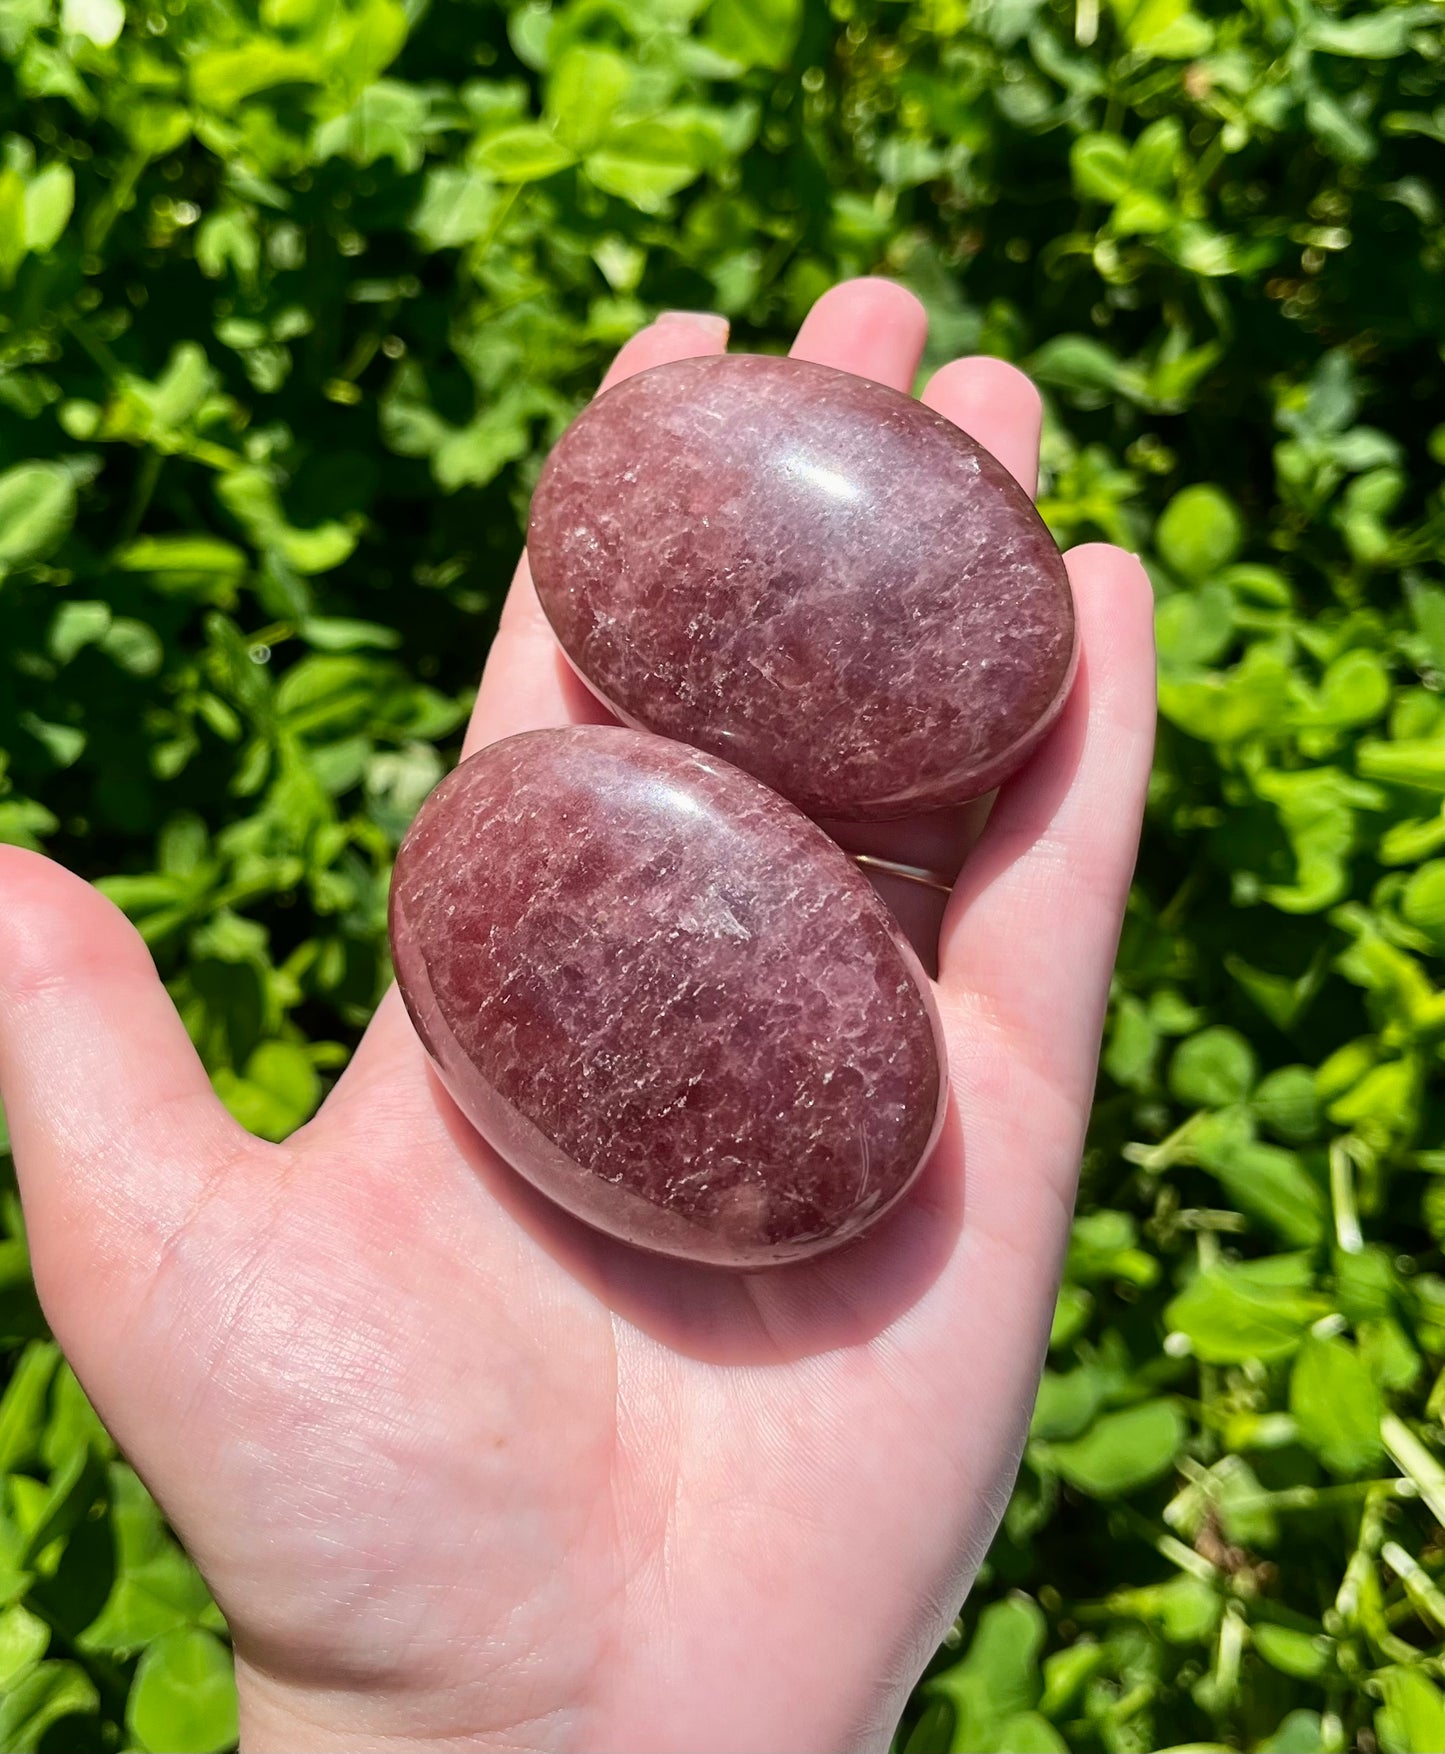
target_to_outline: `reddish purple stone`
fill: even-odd
[[[945,417],[893,389],[812,363],[762,356],[717,356],[666,364],[623,381],[582,412],[553,452],[533,497],[528,546],[536,589],[565,652],[589,686],[627,723],[725,755],[815,816],[879,820],[953,805],[988,791],[1022,763],[1058,715],[1073,676],[1075,639],[1072,596],[1060,553],[1029,499],[1001,464]]]
[[[759,1266],[809,1255],[852,1238],[903,1195],[933,1145],[944,1105],[943,1046],[928,982],[869,883],[820,829],[762,785],[716,757],[629,730],[594,726],[510,737],[467,760],[430,795],[399,852],[391,896],[392,947],[399,983],[412,1020],[454,1100],[500,1155],[560,1205],[600,1229],[648,1249],[731,1266]]]

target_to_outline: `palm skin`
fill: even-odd
[[[174,1522],[225,1609],[235,1637],[245,1749],[834,1750],[884,1746],[910,1684],[957,1607],[1006,1503],[1036,1386],[1081,1152],[1112,958],[1134,855],[1153,734],[1151,595],[1137,560],[1092,546],[1070,555],[1083,654],[1079,683],[1059,725],[977,834],[977,814],[872,828],[856,845],[898,860],[964,868],[940,921],[921,889],[889,890],[913,936],[935,941],[953,1087],[945,1138],[915,1193],[869,1237],[837,1254],[770,1272],[737,1276],[637,1254],[557,1215],[496,1162],[442,1095],[393,990],[318,1117],[280,1147],[249,1139],[220,1108],[139,937],[98,893],[44,859],[0,848],[0,1074],[41,1294],[57,1335],[97,1407]],[[468,747],[523,729],[601,715],[561,666],[522,564],[486,669]],[[793,351],[907,389],[924,345],[924,315],[909,295],[883,281],[857,281],[818,301]],[[1033,487],[1040,408],[1028,381],[997,361],[945,366],[925,393]],[[629,342],[612,376],[726,345],[719,320],[677,314]]]

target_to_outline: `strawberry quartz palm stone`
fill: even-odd
[[[952,806],[990,790],[1023,762],[1059,714],[1074,672],[1074,609],[1061,555],[1027,496],[998,461],[947,419],[898,391],[816,363],[737,354],[672,362],[621,381],[580,415],[554,450],[533,497],[528,544],[536,590],[564,651],[587,685],[625,722],[724,755],[816,817],[884,819]]]
[[[938,1136],[944,1096],[943,1049],[929,983],[869,883],[819,828],[763,785],[714,756],[620,727],[577,727],[516,735],[469,758],[428,798],[399,852],[390,903],[397,980],[415,1026],[452,1098],[497,1153],[557,1203],[597,1228],[652,1250],[741,1268],[805,1257],[853,1238],[903,1196]]]

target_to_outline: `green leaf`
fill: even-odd
[[[1332,1749],[1326,1742],[1323,1720],[1318,1712],[1305,1709],[1297,1709],[1286,1714],[1272,1734],[1257,1745],[1257,1754],[1332,1754]]]
[[[304,639],[317,650],[332,652],[348,652],[363,649],[393,650],[402,643],[400,635],[395,629],[352,618],[311,616],[304,621],[300,630]]]
[[[1008,1719],[1002,1724],[998,1733],[997,1747],[1012,1754],[1069,1754],[1068,1744],[1050,1722],[1038,1712],[1024,1712]]]
[[[1030,1429],[1031,1437],[1044,1440],[1073,1438],[1083,1432],[1092,1422],[1110,1390],[1117,1386],[1113,1374],[1093,1364],[1084,1364],[1067,1374],[1045,1370],[1039,1388]]]
[[[117,1552],[116,1580],[102,1610],[80,1636],[81,1649],[126,1659],[155,1641],[182,1628],[219,1625],[218,1617],[199,1573],[166,1529],[161,1514],[131,1470],[118,1462],[110,1469],[111,1493],[110,1521]]]
[[[326,120],[316,129],[312,151],[317,162],[342,154],[358,165],[371,165],[388,157],[401,174],[410,174],[420,167],[425,153],[430,104],[427,92],[395,80],[379,80],[362,90],[350,110]]]
[[[82,1669],[74,1663],[47,1661],[36,1666],[0,1694],[0,1745],[10,1754],[38,1754],[50,1727],[65,1718],[90,1714],[99,1704],[98,1689]]]
[[[1314,1139],[1318,1133],[1321,1113],[1314,1074],[1306,1065],[1279,1067],[1260,1081],[1250,1100],[1251,1109],[1265,1127],[1288,1144],[1299,1145]]]
[[[1401,896],[1401,914],[1410,924],[1428,937],[1436,948],[1445,951],[1445,860],[1435,860],[1421,866],[1411,876]]]
[[[9,287],[27,251],[26,185],[19,172],[12,167],[0,168],[0,287]]]
[[[1326,1674],[1330,1670],[1329,1643],[1324,1637],[1264,1621],[1253,1628],[1253,1642],[1261,1657],[1280,1672],[1302,1680],[1315,1680]]]
[[[101,1459],[87,1448],[72,1454],[57,1468],[46,1487],[30,1481],[33,1492],[23,1516],[24,1541],[21,1551],[22,1563],[30,1568],[43,1558],[51,1543],[65,1540],[82,1520],[89,1516],[103,1490],[103,1471]]]
[[[1184,488],[1171,499],[1156,527],[1155,538],[1161,557],[1172,570],[1188,579],[1203,579],[1219,572],[1235,558],[1242,543],[1242,525],[1238,512],[1230,500],[1217,488],[1204,484]]]
[[[282,86],[323,84],[327,68],[318,54],[310,48],[255,38],[242,47],[209,50],[197,55],[190,65],[191,94],[199,105],[226,114],[257,94]]]
[[[69,473],[56,464],[23,462],[0,474],[0,580],[5,573],[48,555],[64,538],[76,518],[76,491]]]
[[[152,385],[135,384],[134,389],[143,398],[155,428],[164,432],[171,432],[185,425],[198,411],[215,384],[215,375],[203,347],[193,342],[182,342],[173,349],[161,377]]]
[[[1257,1062],[1248,1041],[1234,1029],[1220,1026],[1203,1030],[1185,1040],[1175,1052],[1169,1068],[1169,1088],[1180,1101],[1198,1107],[1220,1107],[1245,1101],[1254,1085],[1257,1073]]]
[[[1381,717],[1389,706],[1392,691],[1388,667],[1378,653],[1366,650],[1345,652],[1329,665],[1322,679],[1318,695],[1310,710],[1300,716],[1305,725],[1322,725],[1334,728],[1351,728],[1366,725]]]
[[[122,617],[114,620],[99,643],[101,648],[119,667],[136,676],[152,676],[162,668],[165,655],[164,643],[150,626],[134,618]]]
[[[1234,640],[1236,625],[1235,598],[1225,584],[1213,581],[1188,592],[1178,592],[1159,603],[1156,613],[1156,639],[1161,665],[1172,672],[1186,672],[1210,666],[1222,657]]]
[[[104,1460],[112,1456],[114,1445],[68,1365],[62,1363],[52,1379],[47,1416],[41,1439],[40,1452],[43,1463],[55,1474],[72,1465],[78,1452],[87,1451]]]
[[[482,486],[493,480],[508,464],[526,455],[532,441],[534,420],[545,409],[530,386],[521,383],[500,393],[466,426],[452,430],[425,411],[394,404],[391,440],[400,451],[414,446],[432,453],[433,474],[443,491],[450,492],[464,486]]]
[[[1030,373],[1041,382],[1092,398],[1097,394],[1100,399],[1121,389],[1125,376],[1125,368],[1117,356],[1103,344],[1083,335],[1060,335],[1049,340],[1035,351],[1028,362]]]
[[[984,1609],[964,1658],[925,1683],[925,1691],[931,1696],[947,1700],[955,1711],[950,1748],[985,1752],[1008,1745],[1000,1741],[1004,1725],[1036,1706],[1041,1688],[1038,1662],[1045,1636],[1045,1619],[1035,1603],[1026,1596],[1015,1594]]]
[[[937,1697],[925,1704],[913,1728],[902,1745],[900,1754],[934,1754],[934,1750],[944,1747],[950,1738],[955,1716],[954,1710],[946,1699]]]
[[[1014,47],[1029,31],[1043,7],[1044,0],[991,0],[988,4],[973,15],[991,43],[1005,49]]]
[[[0,1478],[33,1461],[44,1422],[44,1412],[49,1391],[59,1360],[58,1350],[51,1342],[33,1341],[20,1355],[0,1402]]]
[[[1319,17],[1312,20],[1306,31],[1306,39],[1310,46],[1326,53],[1353,58],[1393,58],[1404,54],[1413,31],[1427,24],[1438,23],[1438,15],[1432,7],[1399,6],[1365,13],[1344,19]]]
[[[284,515],[276,489],[266,472],[257,467],[239,467],[225,474],[216,487],[217,496],[247,531],[259,548],[278,550],[288,567],[308,577],[332,570],[348,558],[357,544],[356,530],[335,520],[304,529],[291,526]]]
[[[697,154],[697,138],[690,130],[659,121],[635,123],[610,133],[603,148],[589,155],[585,164],[586,174],[599,188],[625,199],[644,212],[661,212],[669,198],[695,180],[703,166]]]
[[[1198,680],[1162,678],[1158,689],[1160,712],[1191,737],[1231,746],[1257,736],[1286,717],[1293,699],[1293,675],[1280,653],[1256,642],[1232,671]]]
[[[1127,1212],[1107,1209],[1078,1216],[1072,1227],[1067,1262],[1067,1273],[1071,1280],[1090,1284],[1105,1279],[1120,1279],[1142,1287],[1153,1284],[1160,1273],[1157,1261],[1137,1246],[1137,1224]]]
[[[1358,1323],[1357,1334],[1360,1355],[1373,1379],[1386,1394],[1410,1389],[1419,1381],[1422,1368],[1421,1356],[1407,1336],[1400,1322],[1391,1316],[1364,1319]]]
[[[111,555],[112,563],[126,570],[163,573],[238,574],[246,569],[245,553],[233,544],[204,533],[143,536],[114,550]]]
[[[576,162],[576,152],[541,124],[530,123],[503,129],[486,137],[477,148],[476,161],[479,168],[503,183],[525,183],[544,180]]]
[[[1174,222],[1175,212],[1167,201],[1151,191],[1139,189],[1128,189],[1120,196],[1111,218],[1111,227],[1116,235],[1151,234],[1166,231]]]
[[[1254,1141],[1231,1126],[1204,1126],[1195,1136],[1194,1147],[1199,1163],[1219,1180],[1231,1205],[1268,1226],[1288,1246],[1312,1246],[1324,1239],[1329,1218],[1325,1194],[1292,1151]]]
[[[1050,1654],[1043,1663],[1044,1689],[1039,1704],[1040,1711],[1055,1722],[1069,1714],[1083,1689],[1110,1660],[1110,1651],[1098,1641],[1083,1635],[1073,1644]]]
[[[1089,1292],[1078,1286],[1066,1283],[1059,1290],[1049,1338],[1049,1347],[1051,1351],[1068,1347],[1086,1327],[1093,1308],[1093,1298]]]
[[[1373,1377],[1355,1350],[1340,1339],[1311,1339],[1302,1346],[1291,1369],[1290,1405],[1301,1439],[1332,1473],[1349,1478],[1363,1473],[1377,1465],[1383,1453],[1379,1426],[1384,1407]]]
[[[1425,739],[1401,739],[1393,742],[1371,741],[1357,745],[1357,770],[1363,777],[1445,794],[1445,738]],[[0,477],[0,490],[3,490],[4,477]]]
[[[1177,1402],[1159,1399],[1100,1417],[1084,1436],[1073,1441],[1035,1446],[1035,1452],[1074,1488],[1090,1496],[1105,1499],[1130,1493],[1168,1471],[1185,1440],[1187,1427]]]
[[[48,251],[60,240],[70,219],[74,202],[74,176],[69,164],[54,163],[39,172],[27,182],[24,198],[26,246],[31,253],[42,254]]]
[[[1316,912],[1338,900],[1349,886],[1347,858],[1355,842],[1355,808],[1377,806],[1381,797],[1332,767],[1290,772],[1262,770],[1254,777],[1255,790],[1275,807],[1296,863],[1295,882],[1271,884],[1265,892],[1271,905],[1293,913]]]
[[[50,1641],[50,1629],[43,1620],[28,1611],[22,1603],[15,1603],[0,1613],[0,1700],[26,1674],[33,1670],[44,1656]]]
[[[21,712],[17,718],[18,725],[42,746],[56,768],[71,767],[85,751],[88,740],[85,732],[77,727],[44,721],[35,714]]]
[[[1169,1304],[1163,1316],[1171,1328],[1187,1337],[1196,1356],[1208,1363],[1236,1363],[1254,1359],[1267,1361],[1289,1355],[1299,1347],[1306,1329],[1329,1310],[1326,1301],[1308,1289],[1311,1278],[1306,1260],[1296,1254],[1236,1264],[1222,1263],[1199,1273]]]
[[[525,4],[513,10],[508,20],[507,35],[512,50],[523,65],[536,71],[545,71],[549,58],[549,44],[555,20],[551,7],[546,0],[528,0]]]
[[[216,1754],[234,1744],[237,1733],[237,1706],[231,1659],[226,1647],[209,1632],[193,1629],[170,1632],[148,1646],[139,1661],[127,1703],[127,1726],[142,1748],[155,1754],[184,1749],[196,1754]]]
[[[1106,1605],[1113,1613],[1143,1620],[1156,1626],[1168,1642],[1183,1645],[1206,1643],[1214,1637],[1223,1608],[1223,1598],[1217,1590],[1193,1575],[1183,1574],[1164,1582],[1137,1588],[1113,1591],[1106,1599]]]
[[[57,817],[31,799],[0,799],[0,844],[18,845],[33,851],[42,851],[44,838],[54,833],[59,826]],[[4,1129],[0,1128],[0,1138]]]
[[[1144,1006],[1127,992],[1116,1003],[1111,1021],[1109,1038],[1101,1062],[1108,1075],[1117,1082],[1133,1089],[1145,1089],[1153,1082],[1160,1041],[1160,1031]]]
[[[1383,1706],[1375,1715],[1375,1728],[1382,1754],[1434,1754],[1445,1745],[1445,1697],[1422,1671],[1415,1668],[1396,1665],[1381,1669],[1376,1678],[1383,1697]]]
[[[1129,45],[1143,55],[1171,59],[1189,59],[1203,54],[1213,42],[1213,29],[1208,23],[1190,10],[1186,0],[1142,0],[1142,4],[1131,5],[1126,31]]]
[[[1437,670],[1445,671],[1445,589],[1427,584],[1421,579],[1406,579],[1406,592],[1413,619],[1433,665]]]
[[[1374,157],[1377,149],[1373,136],[1352,113],[1337,101],[1332,94],[1319,86],[1308,95],[1305,112],[1308,125],[1325,151],[1347,164],[1364,164]]]
[[[428,250],[460,247],[488,233],[500,208],[500,199],[494,185],[476,172],[460,166],[437,166],[427,173],[421,199],[411,219],[412,228]]]
[[[633,83],[633,69],[624,57],[609,50],[579,45],[567,50],[554,65],[547,82],[547,112],[549,122],[557,138],[580,153],[586,153],[604,140],[615,113]]]
[[[799,36],[803,15],[802,0],[713,0],[707,15],[708,24],[707,43],[719,54],[746,67],[781,69],[788,64]]]
[[[1142,131],[1130,150],[1130,174],[1134,180],[1153,190],[1163,192],[1172,189],[1185,147],[1183,126],[1177,116],[1166,115],[1151,123]]]
[[[309,1056],[296,1044],[280,1041],[261,1042],[248,1059],[242,1076],[222,1069],[214,1077],[217,1093],[237,1120],[253,1134],[272,1140],[283,1139],[310,1118],[322,1095],[321,1081]]]
[[[1080,135],[1071,145],[1069,159],[1074,188],[1081,196],[1114,202],[1125,192],[1129,184],[1130,155],[1127,143],[1116,134],[1094,132]]]
[[[80,650],[103,639],[112,624],[112,613],[108,604],[101,602],[72,600],[62,604],[51,624],[47,643],[50,654],[59,664],[68,664]]]

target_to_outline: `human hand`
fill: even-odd
[[[0,1075],[43,1305],[81,1381],[206,1574],[234,1634],[246,1749],[824,1750],[884,1746],[910,1685],[955,1611],[1008,1499],[1046,1341],[1090,1100],[1111,964],[1137,840],[1153,732],[1152,597],[1137,560],[1097,545],[1070,554],[1083,658],[1064,717],[979,830],[980,812],[854,831],[850,846],[910,864],[963,870],[940,921],[916,886],[887,888],[915,939],[934,935],[953,1086],[943,1141],[915,1191],[873,1234],[834,1255],[743,1276],[644,1255],[585,1230],[532,1195],[462,1122],[434,1079],[394,990],[317,1118],[279,1147],[246,1136],[219,1104],[137,934],[101,895],[43,858],[0,848]],[[467,748],[521,730],[602,715],[562,663],[522,564],[487,665]],[[908,293],[859,280],[819,300],[793,352],[908,389],[923,350],[924,314]],[[960,360],[938,372],[924,394],[1034,487],[1040,404],[1022,375],[993,360]],[[726,345],[720,320],[676,314],[625,346],[610,377]]]

